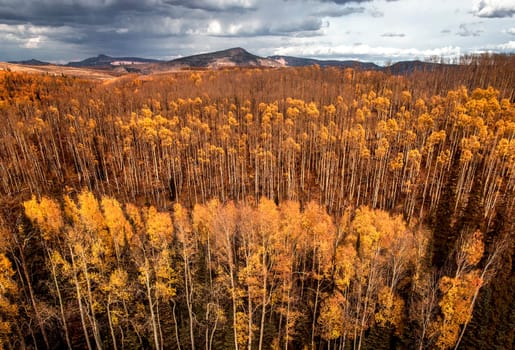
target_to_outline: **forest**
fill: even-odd
[[[217,70],[189,70],[149,75],[129,74],[105,81],[81,78],[0,71],[0,349],[321,349],[511,349],[514,345],[515,316],[513,259],[515,236],[515,60],[512,54],[463,57],[461,64],[399,74],[383,71],[313,67],[287,68],[237,68]]]

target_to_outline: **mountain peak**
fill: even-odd
[[[249,52],[244,49],[240,47],[233,47],[235,48],[230,48],[226,50],[223,50],[230,54],[236,55],[241,54],[249,54]]]
[[[182,66],[212,68],[235,67],[276,67],[280,65],[275,61],[255,55],[240,47],[235,47],[229,49],[213,52],[179,58],[169,62],[172,65]]]

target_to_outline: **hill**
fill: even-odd
[[[40,66],[44,66],[51,65],[51,63],[42,61],[35,59],[28,59],[30,60],[16,61],[12,61],[8,63],[10,63],[23,65]]]
[[[328,67],[330,66],[346,68],[358,68],[370,70],[378,70],[383,68],[373,63],[367,62],[362,62],[354,60],[321,60],[309,58],[303,58],[299,57],[289,56],[274,55],[267,57],[276,61],[286,66],[297,67],[305,66],[318,65],[321,67]]]
[[[399,75],[409,74],[418,71],[426,71],[430,72],[440,68],[458,67],[454,65],[417,61],[402,61],[383,67],[371,62],[364,62],[356,60],[323,60],[301,57],[276,55],[265,57],[258,56],[240,47],[230,48],[230,49],[187,56],[167,61],[137,57],[114,57],[102,54],[79,61],[72,61],[65,65],[56,65],[34,59],[9,63],[35,69],[54,70],[64,68],[91,69],[117,75],[121,75],[129,73],[146,74],[161,73],[183,69],[217,69],[231,67],[259,67],[266,68],[289,67],[306,67],[316,65],[323,67],[354,68],[372,71],[382,71]],[[85,75],[81,70],[80,75]]]
[[[88,58],[81,61],[73,62],[69,62],[66,66],[79,67],[108,67],[110,68],[114,66],[133,65],[153,63],[157,63],[162,61],[151,59],[135,57],[113,57],[102,54],[95,57]]]
[[[206,68],[210,68],[233,67],[237,66],[244,67],[279,67],[283,65],[278,62],[269,58],[264,58],[250,53],[242,48],[238,47],[225,50],[202,54],[179,58],[168,62],[168,65],[185,67]]]
[[[101,80],[103,81],[112,79],[119,75],[114,71],[110,71],[103,69],[95,69],[88,67],[76,67],[56,65],[51,64],[43,65],[39,65],[19,64],[0,62],[0,71],[6,71],[22,73],[39,74],[58,76],[62,76],[62,75],[94,80]]]

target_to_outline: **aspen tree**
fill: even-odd
[[[46,250],[51,273],[56,292],[59,302],[60,312],[66,339],[67,345],[71,349],[71,343],[65,314],[64,305],[61,289],[58,280],[58,268],[53,257],[54,253],[58,252],[60,248],[57,243],[60,239],[64,223],[61,209],[58,203],[51,199],[44,197],[39,201],[33,196],[31,200],[24,202],[25,215],[33,222],[39,226]]]
[[[284,316],[284,349],[287,350],[291,341],[294,339],[295,331],[295,326],[300,316],[300,311],[298,308],[299,294],[294,287],[294,283],[299,279],[296,276],[296,269],[298,265],[297,256],[302,238],[302,215],[300,211],[300,206],[298,202],[286,201],[281,203],[280,208],[280,218],[281,222],[280,229],[274,234],[273,239],[279,250],[276,251],[277,264],[275,266],[274,273],[278,276],[280,288],[278,298],[280,305],[277,310],[281,317],[281,321]]]
[[[234,344],[236,350],[245,345],[247,341],[243,325],[245,325],[243,314],[239,311],[241,302],[240,297],[240,289],[238,281],[238,266],[236,265],[235,248],[234,246],[237,220],[237,210],[234,204],[230,202],[223,207],[219,202],[215,201],[210,204],[209,209],[212,210],[212,226],[208,229],[212,236],[213,252],[216,252],[216,257],[227,275],[229,284],[228,289],[231,295]]]
[[[194,267],[196,264],[198,257],[197,239],[193,234],[189,216],[185,208],[184,208],[178,203],[174,205],[174,210],[173,214],[176,231],[176,235],[181,245],[181,254],[184,264],[184,280],[186,303],[188,311],[191,348],[195,349],[194,321],[196,317],[193,312],[193,305],[196,294],[194,289],[195,285],[193,277],[194,273]]]
[[[314,293],[314,301],[312,313],[311,342],[311,347],[315,348],[316,320],[316,315],[318,314],[322,291],[323,281],[326,276],[330,271],[332,254],[334,242],[335,228],[331,219],[322,207],[313,202],[309,202],[303,212],[302,221],[302,226],[306,236],[306,243],[307,254],[311,256],[310,267],[312,276]]]

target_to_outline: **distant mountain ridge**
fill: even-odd
[[[452,66],[449,64],[430,62],[425,62],[417,60],[413,61],[403,61],[397,62],[389,66],[382,68],[385,71],[395,74],[402,74],[411,73],[417,71],[432,71],[438,68],[449,66]]]
[[[99,55],[95,57],[88,58],[81,61],[71,62],[68,63],[67,66],[78,67],[102,67],[115,66],[126,65],[143,64],[163,62],[155,59],[151,59],[136,57],[113,57],[102,54]]]
[[[268,56],[268,58],[284,63],[284,65],[294,67],[298,67],[314,65],[318,65],[321,67],[331,67],[354,68],[358,68],[370,70],[379,70],[384,68],[380,66],[370,62],[363,62],[355,60],[321,60],[309,58],[305,58],[290,56],[275,55],[273,56]]]
[[[64,66],[73,67],[115,70],[117,72],[134,72],[146,74],[171,69],[195,68],[200,69],[217,69],[231,67],[259,67],[263,68],[292,67],[302,67],[316,65],[324,67],[354,68],[390,72],[394,74],[405,74],[420,70],[431,70],[448,65],[437,63],[416,61],[401,61],[385,67],[369,62],[364,62],[356,60],[322,60],[310,58],[277,55],[262,57],[251,53],[240,47],[236,47],[224,50],[187,56],[167,61],[137,57],[113,57],[102,54],[79,61],[70,62]],[[11,62],[23,65],[41,66],[52,64],[38,60],[33,59],[25,61]]]
[[[42,66],[51,65],[51,63],[42,61],[35,59],[28,59],[30,60],[16,61],[10,61],[9,63],[24,65],[38,66]]]

